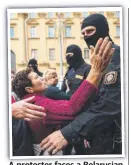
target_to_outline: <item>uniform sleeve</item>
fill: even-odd
[[[117,116],[121,111],[121,96],[120,77],[120,69],[118,70],[116,69],[117,74],[117,79],[115,83],[111,84],[104,85],[104,88],[102,89],[101,90],[99,99],[95,102],[91,104],[92,105],[81,114],[72,122],[62,129],[61,130],[62,133],[65,138],[68,142],[72,142],[73,140],[79,136],[85,136],[89,139],[94,135],[96,135],[101,131],[107,127],[112,123]],[[107,80],[109,80],[111,79],[111,75],[110,78],[109,76]]]

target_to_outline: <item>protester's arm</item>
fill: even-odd
[[[41,96],[41,100],[37,100],[37,104],[40,105],[44,107],[48,110],[48,113],[55,113],[55,115],[72,116],[78,113],[91,96],[93,94],[97,92],[97,84],[100,78],[100,76],[94,76],[96,77],[90,75],[90,76],[87,81],[85,79],[81,85],[73,95],[70,100],[52,100],[48,98],[42,98]],[[91,80],[91,84],[90,82]]]
[[[12,100],[12,117],[19,119],[24,119],[28,121],[36,119],[43,119],[46,115],[45,111],[44,113],[44,108],[39,106],[33,105],[32,102],[34,101],[34,97],[29,97],[31,98],[27,98],[27,99],[16,102],[15,103],[13,97]]]

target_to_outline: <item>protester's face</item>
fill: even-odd
[[[25,89],[29,92],[27,93],[40,93],[44,91],[47,87],[46,82],[45,84],[44,78],[39,76],[38,74],[34,72],[30,72],[28,76],[28,77],[31,81],[32,83],[32,87],[28,87]]]
[[[56,86],[58,83],[58,77],[56,72],[47,82],[48,85],[51,85]]]

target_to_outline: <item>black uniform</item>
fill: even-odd
[[[83,113],[78,116],[75,120],[61,130],[62,133],[65,138],[70,143],[74,143],[82,137],[87,139],[90,143],[90,148],[88,148],[87,153],[88,154],[121,154],[122,150],[121,145],[121,123],[120,125],[121,117],[121,99],[120,66],[120,47],[114,44],[115,51],[110,64],[109,65],[106,73],[103,77],[99,90],[98,94],[95,100],[90,106],[89,108],[85,107]],[[97,14],[93,14],[86,18],[83,22],[82,29],[87,26],[95,26],[96,28],[96,34],[94,34],[94,38],[92,37],[84,37],[85,40],[89,47],[91,45],[95,45],[99,37],[103,37],[109,36],[109,31],[108,24],[105,17],[103,15]],[[104,27],[103,28],[100,32],[100,28]]]
[[[67,47],[66,54],[69,54],[66,57],[67,62],[69,65],[69,69],[66,74],[64,80],[64,81],[62,85],[62,91],[66,92],[67,87],[66,84],[66,80],[67,82],[69,87],[69,91],[66,93],[71,96],[77,89],[81,84],[85,78],[86,78],[88,74],[90,69],[90,65],[85,62],[82,57],[82,52],[79,46],[75,45],[71,45]],[[81,152],[84,156],[84,148],[83,141],[78,142],[80,143],[75,144],[75,151],[78,156]],[[64,150],[64,154],[67,155],[71,154],[70,151],[71,153],[72,146],[70,145]],[[74,55],[70,55],[71,52]],[[89,101],[88,102],[89,104]]]
[[[67,80],[68,85],[70,89],[68,92],[71,94],[73,94],[83,81],[87,76],[89,72],[90,68],[90,65],[86,63],[82,57],[82,53],[80,47],[76,45],[70,45],[69,47],[68,45],[66,52],[67,54],[72,53],[73,53],[73,56],[67,55],[66,58],[68,65],[69,63],[69,68],[66,74],[65,75],[64,81],[62,85],[62,91],[64,91],[65,92],[67,88],[65,81]]]

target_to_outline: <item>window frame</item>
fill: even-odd
[[[65,28],[65,36],[66,38],[70,38],[71,37],[71,33],[72,27],[70,25],[66,25]],[[67,31],[66,31],[68,26],[69,28],[70,26],[70,35],[67,35]]]
[[[15,38],[15,28],[14,27],[10,27],[10,37],[11,39]],[[11,29],[13,29],[13,38],[11,35]]]
[[[37,30],[36,26],[31,26],[30,29],[30,37],[32,38],[36,38],[37,36]],[[34,32],[31,30],[35,29]]]
[[[31,57],[37,60],[38,53],[38,49],[31,49]],[[34,55],[32,55],[32,54],[34,50]]]
[[[89,49],[88,48],[84,48],[84,58],[85,60],[89,60]],[[85,51],[87,51],[86,55],[85,52]]]
[[[53,26],[48,26],[48,34],[48,38],[55,38],[55,27]],[[54,30],[50,32],[50,30],[49,29],[52,28]],[[52,33],[54,34],[50,36],[51,33]]]
[[[116,25],[116,37],[120,37],[120,25]],[[119,28],[119,35],[117,29]]]
[[[49,48],[49,61],[55,61],[55,48]],[[52,52],[51,53],[51,51],[52,51]]]

